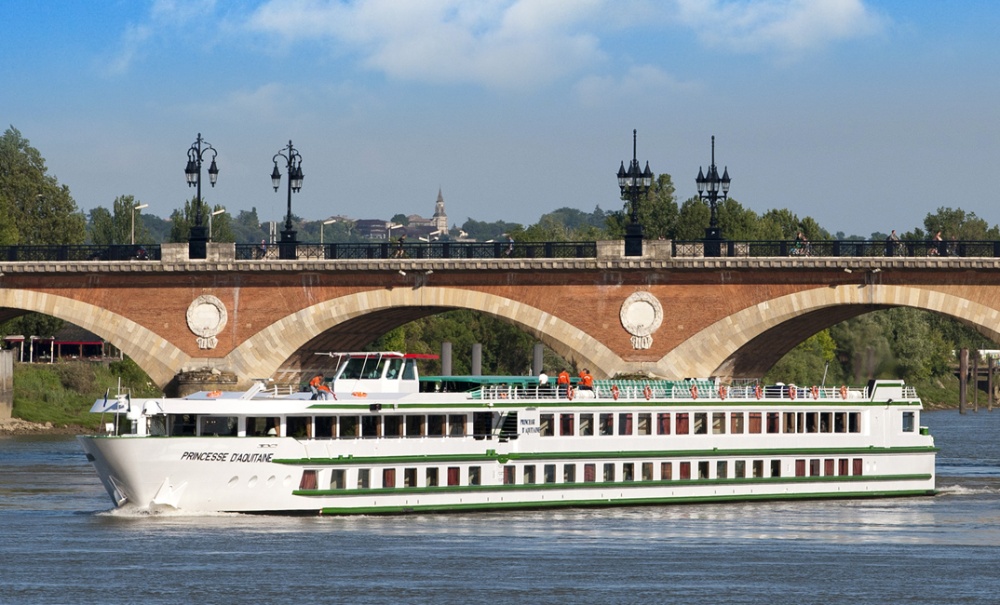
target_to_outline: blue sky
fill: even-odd
[[[219,184],[204,197],[235,212],[256,207],[262,220],[283,220],[286,196],[270,189],[271,157],[291,139],[303,157],[304,187],[293,199],[294,213],[313,220],[335,215],[387,219],[396,213],[430,215],[440,187],[451,223],[462,224],[467,218],[535,223],[541,214],[566,205],[585,210],[621,208],[615,174],[620,162],[632,159],[632,128],[638,129],[638,160],[672,175],[680,201],[694,195],[697,170],[710,162],[710,137],[716,135],[716,162],[730,170],[733,197],[758,212],[781,207],[815,219],[832,232],[867,235],[874,231],[909,230],[941,206],[960,207],[1000,224],[1000,205],[993,202],[992,177],[1000,162],[1000,117],[998,113],[1000,4],[991,1],[873,0],[292,0],[0,1],[0,128],[12,124],[42,152],[51,173],[69,187],[80,208],[110,207],[116,195],[132,194],[164,218],[191,195],[183,176],[187,150],[199,132],[218,150]]]

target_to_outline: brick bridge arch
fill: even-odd
[[[851,318],[871,312],[896,307],[911,307],[944,314],[971,326],[995,342],[1000,342],[1000,311],[963,297],[916,286],[868,285],[817,288],[786,295],[754,305],[720,320],[689,338],[662,358],[658,364],[669,377],[721,376],[726,377],[760,377],[795,346],[819,331]]]
[[[54,294],[38,291],[2,288],[0,292],[0,309],[14,311],[0,312],[0,322],[30,312],[35,312],[55,317],[76,325],[99,336],[119,349],[147,373],[154,382],[162,388],[172,381],[180,368],[189,362],[190,356],[162,337],[149,329],[123,316],[93,304]]]

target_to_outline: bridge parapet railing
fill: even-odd
[[[298,243],[294,245],[296,260],[366,260],[389,259],[491,259],[516,258],[597,258],[597,243],[593,241],[583,242],[525,242],[512,244],[508,242],[415,242],[402,244],[385,242],[341,243]],[[279,258],[279,249],[283,244],[236,244],[236,260],[269,260]]]
[[[0,246],[0,261],[7,262],[56,262],[103,261],[142,261],[151,260],[156,261],[161,260],[161,246],[157,244],[142,245],[134,244],[126,245],[50,245],[28,246]]]
[[[672,241],[672,256],[677,257],[789,257],[804,256],[827,257],[973,257],[1000,258],[1000,241],[920,240],[904,240],[893,242],[882,240],[821,240],[806,242],[797,242],[793,240],[762,240],[754,241],[716,240],[676,241]]]

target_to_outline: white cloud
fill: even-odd
[[[347,3],[321,0],[271,0],[256,10],[247,23],[251,29],[275,35],[290,43],[304,39],[328,40],[339,50],[358,54],[365,65],[397,79],[449,83],[471,83],[500,88],[526,88],[578,72],[603,58],[596,36],[584,30],[584,25],[600,16],[605,0],[552,0],[545,2],[526,0],[423,0],[416,2],[400,2],[396,0],[359,0]]]
[[[883,30],[886,24],[885,19],[866,6],[863,0],[676,0],[679,22],[695,30],[704,44],[744,52],[776,51],[786,55],[817,49],[835,41],[873,35]]]
[[[201,17],[211,14],[215,8],[215,0],[155,0],[146,19],[141,23],[127,25],[121,37],[119,46],[104,63],[102,71],[110,75],[120,75],[129,71],[135,61],[143,56],[154,39],[165,29],[182,27]]]
[[[619,106],[624,101],[642,97],[667,95],[681,91],[698,89],[698,85],[690,83],[683,83],[659,68],[651,65],[638,65],[632,67],[620,76],[588,76],[580,80],[573,89],[582,105],[594,107]]]

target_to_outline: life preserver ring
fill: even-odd
[[[817,401],[820,395],[820,391],[819,387],[814,385],[811,389],[812,396]]]
[[[620,393],[619,387],[616,385],[612,385],[611,389],[611,392],[613,399],[617,401],[619,399]]]
[[[761,399],[763,395],[763,390],[762,388],[759,384],[755,386],[754,392],[756,399],[760,400]]]
[[[352,396],[359,398],[364,398],[368,397],[366,392],[354,391],[356,392],[352,392]]]
[[[208,393],[207,392],[207,397],[214,398],[220,397],[223,393],[219,390],[214,390]]]
[[[651,398],[652,392],[651,388],[647,385],[643,388],[643,393],[646,399],[648,400]]]
[[[727,387],[723,385],[718,388],[719,398],[724,400],[727,396],[728,392],[728,388]]]
[[[567,389],[566,395],[568,400],[572,400],[574,398],[575,390],[571,385]]]
[[[692,399],[697,399],[698,397],[698,390],[697,385],[692,385],[690,390]]]
[[[797,392],[797,388],[795,387],[789,387],[788,390],[788,395],[790,400],[795,400],[796,398]]]
[[[840,394],[842,398],[846,400],[848,396],[848,389],[845,384],[840,387]]]

